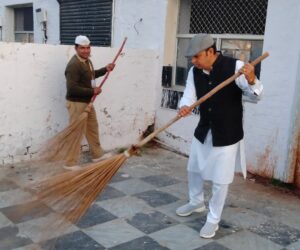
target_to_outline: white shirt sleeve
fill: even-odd
[[[193,70],[194,66],[193,68],[192,66],[188,73],[188,76],[186,82],[186,86],[184,91],[183,96],[180,101],[179,108],[183,107],[184,106],[189,106],[193,104],[193,103],[197,101],[196,91],[194,83],[194,79]]]
[[[263,86],[260,81],[261,80],[256,79],[256,83],[253,85],[249,85],[247,80],[244,75],[242,75],[235,80],[235,81],[237,85],[243,92],[243,95],[247,98],[244,98],[244,101],[256,102],[260,100],[262,92],[263,92]],[[236,62],[236,66],[235,73],[236,73],[244,66],[244,62],[237,60]]]

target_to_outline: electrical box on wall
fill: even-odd
[[[163,66],[162,75],[162,85],[163,87],[167,87],[167,88],[171,87],[172,81],[172,66]]]
[[[2,25],[2,19],[0,15],[0,41],[4,40],[3,39],[2,34],[2,30],[3,26],[2,28],[3,23]]]
[[[47,14],[46,10],[44,10],[40,8],[39,8],[35,10],[36,12],[37,20],[40,24],[41,23],[47,22]]]

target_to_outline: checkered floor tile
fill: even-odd
[[[133,157],[129,159],[106,187],[81,219],[74,225],[66,226],[67,230],[57,231],[55,236],[43,235],[39,226],[44,226],[55,216],[55,211],[34,200],[31,194],[21,189],[19,185],[12,180],[6,178],[0,179],[0,250],[20,250],[37,249],[46,250],[50,249],[63,250],[99,250],[103,249],[112,250],[204,250],[253,249],[292,250],[300,246],[300,230],[291,225],[272,220],[272,215],[269,208],[270,217],[264,211],[260,213],[262,205],[258,204],[259,210],[250,207],[244,200],[239,204],[239,200],[229,201],[225,208],[223,219],[220,223],[220,228],[214,239],[203,239],[199,237],[199,232],[206,219],[206,212],[193,214],[188,217],[178,217],[175,213],[176,208],[187,202],[187,185],[185,173],[186,158],[162,149],[151,150],[142,157]],[[205,185],[206,191],[206,204],[209,197],[210,185]],[[45,236],[42,241],[39,234]],[[44,211],[38,214],[37,211]]]

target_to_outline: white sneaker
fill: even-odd
[[[191,215],[193,212],[197,212],[200,213],[206,210],[206,208],[204,204],[194,205],[190,205],[192,204],[188,203],[180,207],[176,210],[176,214],[183,217]]]
[[[109,152],[104,154],[101,156],[102,157],[92,159],[92,162],[98,162],[109,158],[113,156],[113,153]]]
[[[78,165],[69,166],[65,165],[64,165],[63,168],[67,170],[73,171],[80,170],[83,168]]]
[[[215,236],[216,232],[219,228],[218,224],[215,224],[208,222],[207,221],[200,231],[200,237],[208,239],[209,238],[213,238]]]

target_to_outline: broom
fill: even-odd
[[[73,223],[76,223],[103,189],[126,160],[137,152],[137,150],[155,137],[159,133],[163,131],[182,117],[177,115],[164,126],[156,130],[137,144],[132,146],[122,153],[114,156],[105,160],[87,165],[85,168],[75,171],[63,173],[41,182],[35,187],[37,192],[36,193],[38,198],[56,211],[63,215],[67,220]],[[214,94],[229,84],[243,73],[239,71],[213,89],[189,107],[192,110],[209,98]],[[268,51],[251,63],[254,67],[256,65],[268,56]]]
[[[47,141],[38,156],[38,161],[47,162],[55,162],[59,161],[64,160],[67,155],[72,154],[77,151],[80,146],[82,140],[84,135],[88,114],[91,110],[93,103],[98,95],[94,95],[83,113],[75,120],[71,123],[64,129],[52,138]],[[115,63],[122,51],[127,40],[126,36],[123,42],[112,63]],[[109,70],[105,75],[99,86],[96,88],[101,89],[110,74]]]

